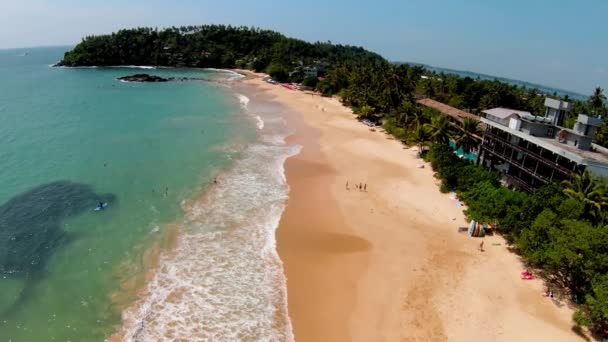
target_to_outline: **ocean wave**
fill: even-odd
[[[242,108],[246,110],[250,101],[250,99],[246,96],[242,94],[237,93],[236,95]],[[254,115],[256,122],[256,126],[258,130],[262,130],[264,128],[265,124],[264,119],[262,119],[262,117],[258,115]]]
[[[120,68],[125,68],[142,69],[155,69],[158,67],[152,66],[143,66],[131,65],[127,65],[125,66],[113,66],[111,67]]]
[[[262,130],[264,127],[264,123],[263,119],[259,116],[256,116],[256,125],[259,130]]]
[[[100,67],[96,66],[67,66],[57,65],[58,61],[57,63],[48,65],[48,67],[52,68],[65,69],[96,69]]]
[[[245,77],[244,75],[235,71],[226,69],[209,68],[205,68],[205,70],[212,71],[220,73],[224,73],[229,74],[232,76],[228,78],[227,81],[233,81]]]
[[[123,313],[125,324],[124,337],[126,341],[187,340],[233,341],[242,340],[269,341],[294,341],[292,327],[288,316],[286,284],[281,261],[276,250],[275,234],[288,196],[288,187],[285,180],[284,163],[287,158],[300,152],[300,147],[264,143],[263,139],[248,146],[232,168],[219,176],[216,184],[201,198],[187,205],[185,219],[175,249],[161,257],[159,268],[147,289],[147,293],[137,305]]]
[[[236,94],[236,95],[239,100],[239,102],[243,108],[247,108],[248,105],[250,101],[250,99],[246,96],[242,94]]]

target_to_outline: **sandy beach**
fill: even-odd
[[[582,341],[572,330],[572,308],[541,296],[544,287],[541,281],[522,281],[518,275],[525,268],[516,255],[508,251],[505,241],[497,235],[485,237],[485,253],[478,250],[479,240],[457,232],[457,227],[466,225],[462,206],[448,194],[441,194],[429,165],[417,158],[415,149],[407,148],[380,131],[373,132],[356,120],[351,112],[336,100],[267,84],[258,77],[250,77],[243,81],[291,109],[287,119],[296,130],[289,142],[302,145],[302,152],[286,162],[287,181],[290,187],[290,196],[277,233],[278,249],[287,277],[289,311],[296,341]],[[354,186],[359,183],[367,184],[367,191],[360,191]]]

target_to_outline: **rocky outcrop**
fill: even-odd
[[[165,78],[158,76],[146,74],[137,74],[133,75],[120,77],[117,79],[119,80],[127,82],[166,82],[170,80],[170,79]]]
[[[157,82],[180,81],[205,81],[208,79],[197,77],[171,77],[165,78],[158,76],[146,74],[136,74],[134,75],[119,77],[118,80],[128,82]]]

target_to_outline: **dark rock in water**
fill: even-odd
[[[62,224],[65,219],[93,209],[100,201],[110,203],[116,200],[113,194],[96,194],[89,185],[65,181],[58,181],[42,185],[21,194],[15,196],[0,206],[0,273],[12,277],[31,279],[46,270],[47,263],[57,249],[69,241],[69,236],[62,228]]]
[[[158,76],[146,74],[136,74],[134,75],[119,77],[118,80],[129,82],[165,82],[169,81],[169,79]]]

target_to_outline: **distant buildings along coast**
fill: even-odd
[[[446,68],[437,67],[419,63],[401,62],[397,62],[397,64],[419,65],[423,67],[428,71],[436,73],[453,74],[462,77],[469,77],[473,79],[488,80],[495,80],[527,89],[538,89],[541,93],[549,95],[554,94],[558,96],[583,101],[587,100],[587,96],[571,91],[551,87],[524,81],[478,73],[467,71],[457,70]]]

